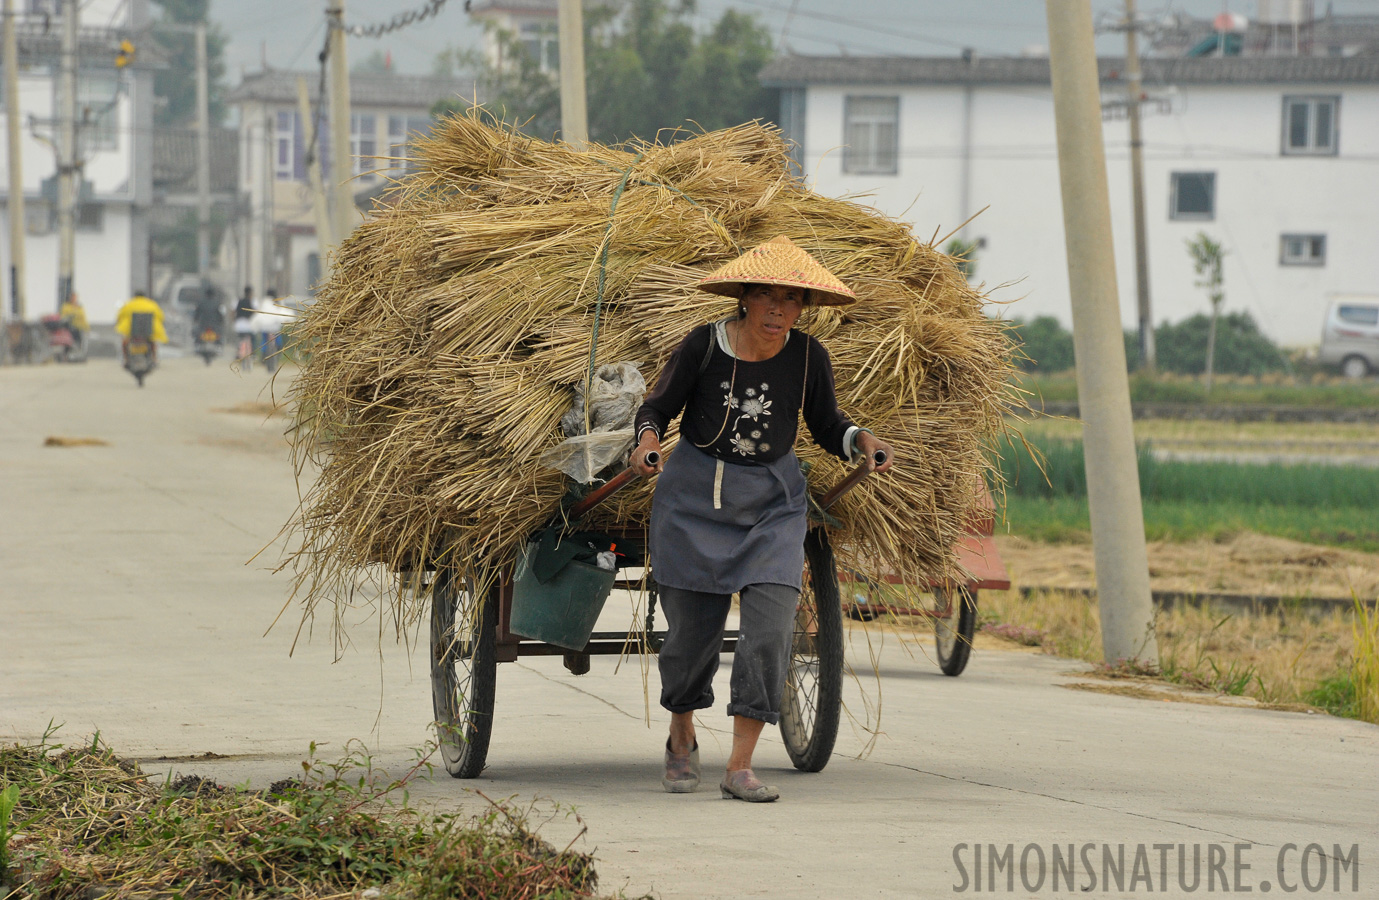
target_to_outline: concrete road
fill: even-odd
[[[834,759],[822,774],[796,773],[769,728],[757,770],[784,792],[782,801],[764,807],[720,800],[714,786],[729,740],[722,708],[702,718],[700,736],[709,790],[675,797],[660,791],[658,764],[666,720],[638,663],[595,658],[592,673],[575,679],[553,658],[500,666],[496,725],[487,772],[472,783],[423,774],[410,788],[414,801],[479,811],[486,796],[531,801],[553,814],[544,834],[561,844],[579,827],[554,806],[578,810],[605,889],[672,898],[932,897],[979,892],[1038,897],[1102,891],[1122,851],[1126,891],[1172,897],[1191,894],[1194,846],[1201,855],[1201,894],[1223,874],[1234,888],[1308,888],[1323,876],[1348,896],[1378,897],[1379,728],[1330,717],[1135,699],[1066,689],[1085,669],[1078,664],[1029,653],[979,649],[961,678],[944,678],[918,645],[856,627],[850,634],[850,656],[865,688],[849,687],[848,709],[860,718],[880,707],[882,733],[865,757],[866,735],[845,724]],[[298,772],[311,740],[328,761],[361,741],[378,765],[399,774],[426,740],[431,716],[425,656],[389,639],[379,648],[377,619],[363,609],[351,612],[353,642],[338,654],[322,621],[289,653],[300,618],[285,575],[271,573],[282,547],[273,541],[295,507],[297,491],[282,435],[285,419],[222,411],[269,400],[263,371],[242,375],[193,359],[169,359],[141,391],[112,361],[0,371],[0,741],[33,740],[53,721],[69,743],[98,732],[118,753],[139,758],[151,772],[172,769],[260,787]],[[1075,844],[1077,890],[1052,886],[1053,853]],[[105,446],[44,447],[48,436],[99,438]],[[626,622],[626,600],[614,597],[606,622]]]

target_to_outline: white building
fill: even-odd
[[[152,198],[152,151],[153,92],[147,0],[87,0],[81,4],[78,61],[79,158],[83,161],[75,243],[74,288],[94,324],[109,324],[134,289],[149,289],[148,213]],[[59,304],[55,142],[58,134],[58,92],[62,3],[51,0],[17,3],[19,115],[23,126],[20,154],[25,200],[26,315],[31,320],[56,311]],[[0,238],[0,258],[4,258],[4,318],[12,315],[9,242]],[[120,69],[115,64],[122,38],[136,42],[135,63]],[[4,157],[0,191],[6,197],[0,228],[9,233],[8,183],[10,160]]]
[[[1197,286],[1185,243],[1201,231],[1224,243],[1226,309],[1250,311],[1264,332],[1287,346],[1317,342],[1328,293],[1379,293],[1379,55],[1343,57],[1154,58],[1143,61],[1146,103],[1143,124],[1147,229],[1153,320],[1174,322],[1210,307],[1204,291]],[[878,209],[913,223],[918,238],[947,233],[987,206],[962,234],[977,243],[975,278],[1012,303],[1007,317],[1055,316],[1068,325],[1070,311],[1048,59],[795,57],[775,61],[762,72],[762,81],[782,90],[782,123],[812,188],[826,195],[866,194]],[[1121,60],[1101,60],[1106,142],[1122,318],[1129,328],[1137,321],[1128,145]]]
[[[336,179],[352,178],[361,209],[369,209],[372,195],[389,177],[402,174],[408,140],[431,129],[431,107],[441,99],[474,103],[477,88],[473,78],[436,78],[383,74],[351,74],[350,169],[333,168],[328,109],[322,109],[318,97],[319,72],[269,71],[247,75],[227,98],[238,109],[239,181],[243,195],[239,233],[224,245],[237,247],[239,285],[250,285],[258,297],[271,288],[281,294],[309,295],[322,272],[307,167],[307,150],[315,133],[327,191]],[[306,78],[315,123],[299,114],[298,78]]]

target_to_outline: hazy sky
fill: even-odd
[[[802,54],[905,55],[953,55],[966,45],[988,54],[1017,54],[1027,47],[1047,44],[1042,0],[816,0],[698,0],[697,20],[705,29],[729,7],[752,13],[769,26],[781,46]],[[229,82],[237,84],[242,73],[260,70],[264,61],[274,68],[311,69],[323,42],[325,0],[212,0],[211,16],[231,38],[227,53]],[[357,61],[377,50],[390,52],[398,72],[422,74],[430,71],[434,57],[448,46],[478,47],[483,32],[463,13],[464,0],[450,0],[437,17],[380,39],[350,38],[349,57]],[[1140,15],[1150,17],[1177,10],[1205,16],[1227,9],[1253,16],[1255,0],[1139,0]],[[354,24],[370,24],[424,5],[424,0],[346,0],[346,19]],[[1379,0],[1335,0],[1330,4],[1337,13],[1379,13]],[[1092,0],[1093,13],[1110,16],[1123,9],[1123,0]],[[1123,38],[1107,36],[1098,47],[1103,53],[1116,53],[1123,45]],[[1326,0],[1316,0],[1319,14],[1328,5]]]

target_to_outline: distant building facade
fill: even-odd
[[[1143,61],[1146,103],[1143,128],[1150,279],[1154,322],[1176,321],[1210,308],[1184,245],[1200,231],[1224,243],[1226,308],[1251,312],[1267,335],[1287,345],[1317,342],[1329,292],[1379,293],[1379,56],[1305,57],[1150,58]],[[1049,67],[1047,58],[881,58],[793,56],[767,65],[761,80],[782,92],[781,121],[811,188],[828,195],[865,194],[880,211],[911,221],[917,238],[943,235],[987,207],[960,235],[976,243],[976,278],[1012,304],[1006,317],[1048,315],[1071,322]],[[1137,317],[1123,61],[1103,58],[1100,63],[1116,260],[1123,322],[1132,327]]]
[[[322,272],[308,173],[307,152],[314,139],[326,187],[346,178],[351,179],[362,212],[370,208],[372,196],[389,178],[404,174],[409,141],[431,131],[431,107],[446,98],[474,102],[478,92],[474,78],[431,78],[388,74],[350,75],[351,119],[348,168],[339,164],[330,144],[328,109],[318,96],[319,72],[268,71],[247,75],[228,97],[238,112],[238,157],[242,213],[233,245],[240,248],[238,266],[241,285],[248,285],[260,296],[270,288],[284,294],[309,295]],[[312,113],[305,121],[299,111],[298,78],[306,78]]]
[[[74,288],[94,325],[113,323],[117,311],[135,289],[148,289],[150,276],[149,214],[152,201],[153,46],[146,33],[150,24],[147,0],[88,0],[80,6],[77,94],[80,186],[76,222]],[[59,128],[59,78],[62,28],[59,5],[49,0],[15,3],[19,69],[18,88],[22,132],[20,154],[25,201],[26,316],[31,320],[58,310],[57,143]],[[0,258],[4,258],[3,303],[6,319],[11,313],[9,242],[0,238]],[[3,230],[9,234],[8,156],[0,153],[0,195],[4,196]],[[134,41],[137,50],[133,64],[116,67],[121,40]]]

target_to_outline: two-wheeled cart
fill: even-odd
[[[957,561],[965,576],[959,580],[937,581],[915,586],[913,593],[927,593],[933,598],[930,606],[916,606],[906,601],[908,597],[897,597],[897,591],[909,587],[895,574],[876,576],[845,570],[840,574],[851,595],[845,605],[850,617],[867,622],[883,614],[919,616],[933,620],[937,658],[940,670],[948,676],[959,676],[968,664],[976,630],[979,591],[984,590],[1010,590],[1010,578],[993,539],[996,506],[983,487],[966,533],[955,548]]]
[[[511,630],[515,563],[507,563],[478,591],[473,581],[460,579],[454,564],[440,564],[431,575],[432,611],[430,627],[432,694],[441,753],[448,773],[457,778],[476,778],[485,766],[494,717],[497,664],[529,656],[561,656],[573,674],[588,672],[590,656],[657,652],[665,635],[654,628],[656,586],[652,577],[616,579],[614,589],[645,590],[649,601],[642,626],[623,632],[594,632],[581,651],[523,637]],[[781,713],[780,732],[790,758],[797,769],[816,773],[825,767],[835,744],[841,714],[843,675],[843,607],[839,587],[839,574],[826,529],[813,523],[805,539],[805,565]],[[600,528],[618,543],[618,569],[644,568],[647,560],[644,528]],[[572,523],[634,479],[629,468],[570,508],[567,518]],[[866,476],[866,467],[860,468],[819,500],[820,513]],[[956,609],[951,602],[931,613],[947,624]],[[734,652],[738,633],[727,629],[721,651]],[[961,632],[967,605],[958,604],[956,630]],[[972,626],[968,622],[965,639],[970,644]]]

